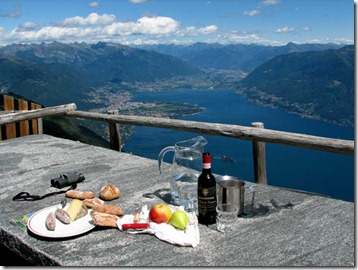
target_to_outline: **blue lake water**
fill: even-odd
[[[354,140],[354,128],[345,127],[318,120],[305,118],[281,110],[255,105],[247,101],[244,95],[236,93],[230,90],[208,90],[179,89],[157,92],[136,92],[132,101],[163,102],[174,102],[196,104],[206,109],[203,113],[180,118],[180,119],[214,123],[235,124],[245,126],[250,126],[252,122],[263,122],[267,129],[279,130],[340,139]],[[331,197],[354,202],[354,156],[350,156],[275,144],[266,143],[266,151],[268,184],[271,185],[301,190],[323,194]],[[214,157],[218,157],[223,155],[231,157],[235,162],[224,161],[218,158],[214,158],[212,162],[213,173],[236,176],[250,182],[254,182],[253,168],[252,145],[251,141],[215,136],[203,135],[208,141],[205,150],[210,152]],[[124,147],[125,151],[150,158],[157,159],[161,149],[170,145],[174,145],[177,141],[189,139],[199,134],[193,133],[156,128],[135,126],[134,135],[129,138]]]

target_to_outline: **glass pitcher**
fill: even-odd
[[[170,183],[170,191],[175,204],[179,203],[178,195],[180,187],[187,184],[191,184],[196,183],[199,175],[201,171],[202,163],[202,154],[204,151],[204,146],[208,143],[206,139],[202,136],[198,136],[189,140],[181,141],[177,142],[174,146],[169,146],[162,149],[158,156],[158,160],[159,172],[162,174],[168,175]],[[174,155],[172,165],[166,172],[163,172],[162,167],[163,159],[166,153],[171,152],[169,151],[174,151]]]

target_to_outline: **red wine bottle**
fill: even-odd
[[[216,222],[216,207],[217,203],[216,194],[216,181],[214,177],[211,172],[211,158],[210,153],[206,152],[202,154],[202,172],[198,178],[198,219],[199,223],[206,225],[213,224]]]

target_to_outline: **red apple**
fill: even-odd
[[[160,203],[153,206],[152,207],[149,212],[149,217],[151,221],[159,224],[160,223],[169,223],[172,213],[170,208],[167,204],[161,203]]]

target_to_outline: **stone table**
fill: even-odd
[[[77,190],[92,190],[98,195],[101,187],[107,184],[114,184],[120,188],[122,195],[113,202],[121,207],[125,213],[132,213],[142,205],[149,205],[168,200],[169,182],[158,173],[157,162],[158,161],[46,135],[34,135],[0,142],[0,237],[3,244],[35,265],[89,266],[355,266],[354,219],[354,203],[269,186],[252,184],[256,190],[254,207],[249,208],[250,196],[245,197],[245,215],[239,218],[235,226],[235,232],[229,237],[215,230],[215,225],[205,226],[199,224],[200,242],[196,247],[180,247],[162,241],[150,234],[131,235],[114,228],[97,227],[82,235],[64,239],[51,239],[38,237],[12,224],[10,220],[58,203],[63,194],[55,195],[36,201],[12,201],[13,196],[22,191],[32,194],[41,195],[59,190],[50,186],[50,179],[71,171],[82,172],[86,178],[83,182],[78,184]]]

